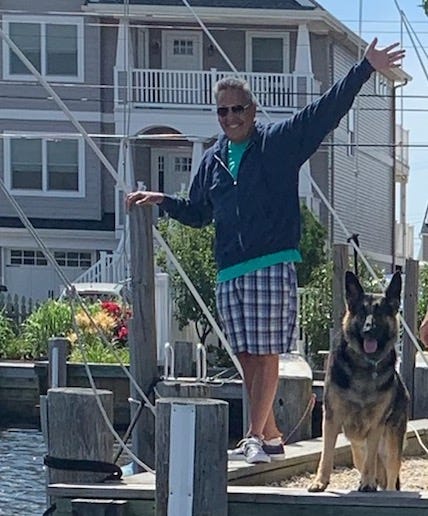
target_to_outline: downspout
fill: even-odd
[[[392,111],[393,115],[392,133],[393,151],[393,164],[392,171],[393,177],[392,206],[392,233],[391,237],[392,247],[392,256],[391,273],[394,273],[396,269],[396,219],[395,215],[396,207],[396,168],[397,164],[396,147],[397,142],[396,119],[396,90],[403,87],[407,85],[408,81],[406,78],[403,82],[392,87],[392,97],[393,107]],[[404,246],[403,251],[404,253]]]

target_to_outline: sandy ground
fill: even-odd
[[[412,457],[404,458],[400,475],[402,491],[428,491],[428,456],[422,457]],[[328,489],[329,490],[339,489],[350,490],[356,490],[359,483],[359,475],[358,470],[344,467],[339,467],[334,469]],[[279,483],[269,484],[283,487],[304,489],[308,487],[315,475],[315,474],[306,473],[305,475],[292,477]]]

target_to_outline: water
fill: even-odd
[[[45,483],[45,473],[43,463],[43,457],[46,452],[41,432],[34,430],[0,430],[0,516],[41,516],[46,508]]]

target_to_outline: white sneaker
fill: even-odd
[[[273,461],[281,460],[285,459],[284,447],[280,439],[273,439],[274,443],[263,441],[262,444],[262,448],[265,454],[269,456]],[[228,460],[235,461],[242,461],[247,459],[244,452],[245,448],[245,444],[248,438],[245,438],[239,441],[234,449],[228,450]]]
[[[245,438],[240,441],[239,441],[234,449],[228,450],[228,460],[245,460],[244,450],[244,446],[247,439],[248,438]]]
[[[261,463],[271,463],[271,457],[264,452],[263,447],[263,441],[256,437],[252,436],[245,439],[244,448],[244,454],[246,462],[250,464]]]

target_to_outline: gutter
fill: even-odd
[[[394,85],[392,88],[393,116],[393,131],[392,135],[393,145],[393,164],[392,171],[393,177],[392,208],[392,233],[391,237],[392,247],[392,256],[391,273],[394,273],[396,269],[396,222],[395,218],[396,204],[396,168],[397,162],[396,149],[395,145],[396,145],[397,134],[396,127],[396,90],[403,87],[407,85],[408,81],[406,78],[402,83]],[[406,258],[403,256],[404,260]]]

